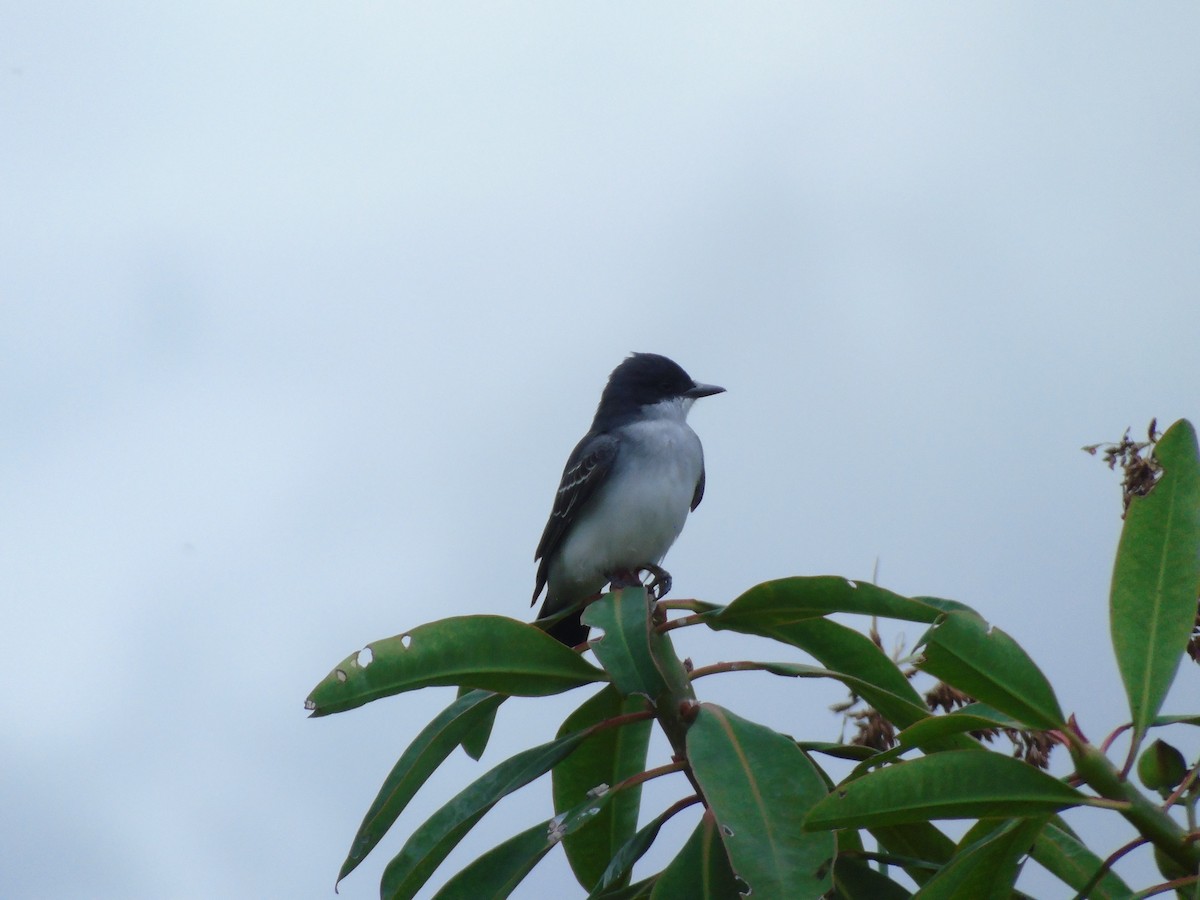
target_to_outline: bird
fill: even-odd
[[[534,560],[539,563],[531,606],[546,589],[539,620],[562,613],[564,617],[545,625],[548,634],[572,648],[587,640],[589,628],[580,621],[583,609],[607,584],[615,588],[641,585],[641,571],[651,573],[649,587],[658,600],[670,590],[671,576],[659,565],[681,532],[688,514],[699,506],[705,492],[705,469],[701,441],[685,420],[695,400],[723,392],[725,388],[696,381],[671,359],[655,353],[633,353],[613,370],[602,393],[591,427],[569,455]]]

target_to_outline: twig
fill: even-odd
[[[660,625],[656,626],[655,630],[661,634],[679,628],[686,627],[700,623],[704,617],[703,613],[691,615],[668,621]]]
[[[1160,884],[1132,895],[1133,900],[1141,900],[1144,898],[1176,890],[1182,887],[1195,884],[1200,883],[1200,875],[1193,875]]]
[[[1163,805],[1164,810],[1169,808],[1177,802],[1192,786],[1200,775],[1200,761],[1187,774],[1175,790],[1166,800]]]
[[[1107,858],[1079,892],[1072,900],[1085,900],[1091,891],[1104,877],[1118,860],[1136,848],[1149,842],[1147,838],[1140,837],[1131,841],[1117,850]]]

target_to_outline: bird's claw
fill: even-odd
[[[662,600],[672,587],[672,577],[666,570],[656,565],[648,565],[643,568],[652,576],[646,587],[656,600]]]

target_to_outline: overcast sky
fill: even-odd
[[[293,3],[40,3],[0,10],[0,577],[3,602],[0,756],[0,894],[7,898],[327,898],[356,826],[393,761],[454,692],[428,690],[314,722],[301,709],[306,693],[349,651],[423,622],[464,612],[528,616],[534,551],[566,455],[588,425],[606,375],[630,350],[660,351],[728,393],[697,403],[690,420],[706,445],[709,491],[667,561],[678,596],[726,602],[759,580],[791,574],[846,574],[905,593],[947,596],[972,605],[1023,643],[1096,742],[1128,717],[1106,627],[1108,578],[1120,524],[1118,478],[1079,447],[1199,413],[1196,359],[1200,323],[1200,8],[1193,4],[501,4]],[[700,694],[804,739],[836,739],[838,687],[736,673],[701,682]],[[377,897],[379,872],[415,826],[484,767],[456,755],[340,895]],[[504,706],[486,765],[546,738],[588,692]],[[550,815],[542,782],[499,806],[447,862],[435,885],[488,847]],[[803,659],[796,650],[690,632],[676,642],[700,664],[730,658]],[[565,862],[553,853],[516,896],[564,896]],[[1104,856],[1131,836],[1092,811],[1073,817]],[[1183,671],[1167,711],[1197,711],[1196,668]],[[652,863],[670,858],[694,820],[685,814],[664,831]],[[1145,851],[1118,867],[1139,888],[1158,880]],[[1021,884],[1041,898],[1070,893],[1034,868]],[[647,793],[647,818],[682,794],[679,782]],[[920,629],[895,625],[885,635],[912,643]],[[1170,734],[1194,759],[1200,740]]]

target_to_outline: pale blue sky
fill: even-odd
[[[667,560],[678,595],[723,602],[768,576],[832,573],[869,578],[877,558],[884,587],[962,600],[1017,637],[1097,741],[1125,716],[1104,615],[1119,521],[1118,480],[1078,447],[1182,416],[1198,417],[1195,355],[1200,326],[1200,10],[1193,4],[434,4],[39,4],[0,11],[0,561],[6,625],[0,633],[8,686],[0,700],[0,894],[8,898],[327,897],[355,827],[391,763],[452,692],[410,695],[316,722],[304,718],[302,699],[331,666],[363,643],[445,615],[485,611],[527,617],[533,553],[564,458],[585,428],[607,373],[631,349],[663,352],[728,393],[699,404],[691,417],[708,453],[708,494]],[[701,683],[702,694],[806,739],[836,738],[836,687],[733,674]],[[408,832],[482,767],[455,758],[340,895],[376,897],[380,870]],[[501,805],[446,864],[439,881],[483,850],[548,815],[548,788],[538,785]],[[487,762],[551,734],[583,695],[506,705]],[[700,663],[738,656],[800,658],[783,648],[686,633],[677,642]],[[1095,812],[1076,821],[1105,854],[1129,837]],[[551,896],[566,865],[552,854],[518,896]],[[1196,711],[1196,670],[1186,671],[1168,707]],[[1145,853],[1121,869],[1140,887],[1154,879]],[[1039,897],[1067,895],[1033,870],[1026,888]],[[681,824],[663,831],[660,862],[685,834]],[[647,793],[651,816],[679,792]]]

